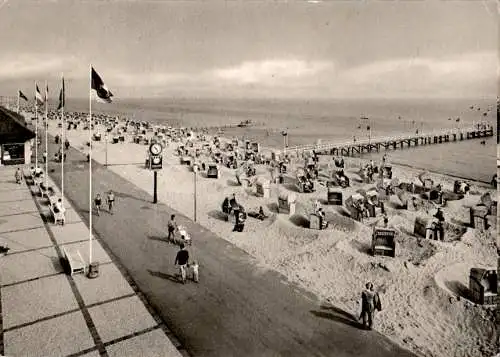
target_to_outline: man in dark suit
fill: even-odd
[[[364,320],[363,321],[363,325],[365,329],[371,330],[373,325],[373,319],[375,310],[381,311],[381,304],[379,295],[373,289],[373,284],[370,282],[365,285],[365,289],[362,293],[362,309],[360,319]]]

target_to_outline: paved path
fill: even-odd
[[[263,269],[246,253],[163,204],[154,205],[150,196],[140,189],[97,163],[93,163],[93,191],[103,193],[113,188],[117,197],[115,215],[102,212],[100,217],[93,215],[94,231],[103,244],[126,269],[139,287],[189,353],[194,356],[214,357],[237,356],[253,356],[257,357],[278,356],[385,356],[403,357],[414,355],[395,345],[375,331],[362,331],[349,314],[330,306],[323,306],[312,296],[298,287],[289,284],[284,277],[275,272]],[[200,263],[200,283],[179,284],[174,276],[176,272],[173,264],[177,247],[164,241],[166,223],[171,212],[176,214],[178,223],[184,225],[193,236],[194,243],[190,250]],[[65,170],[65,195],[88,223],[88,166],[83,155],[71,148]],[[54,170],[50,174],[56,183],[60,183],[60,164],[50,164]],[[56,147],[52,143],[49,152],[54,152]]]
[[[172,334],[134,286],[130,286],[98,242],[94,239],[94,255],[101,263],[101,279],[88,279],[84,274],[65,275],[62,262],[65,252],[81,252],[83,261],[89,261],[83,249],[88,246],[88,228],[70,206],[66,204],[66,223],[64,227],[54,224],[49,211],[47,198],[38,195],[38,188],[25,182],[17,184],[14,179],[15,166],[0,167],[0,245],[6,244],[10,249],[7,255],[0,254],[0,355],[30,357],[44,356],[89,357],[134,357],[138,356],[183,357],[175,347],[179,345],[174,337],[175,346],[169,338]],[[55,187],[49,178],[48,185]]]

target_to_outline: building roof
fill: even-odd
[[[1,106],[0,107],[0,144],[19,143],[23,143],[31,139],[35,138],[35,133],[30,129],[26,126],[24,117]]]

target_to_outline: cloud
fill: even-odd
[[[265,61],[244,62],[237,66],[232,67],[214,68],[192,73],[184,72],[156,72],[138,73],[112,70],[105,73],[106,80],[119,86],[130,87],[144,87],[159,90],[163,87],[179,86],[185,88],[213,88],[217,89],[224,88],[259,87],[284,87],[301,82],[304,85],[320,80],[321,75],[334,67],[328,62],[314,61],[310,62],[294,60],[263,60]]]
[[[482,52],[465,54],[440,58],[425,57],[421,58],[404,58],[381,61],[371,63],[346,70],[339,75],[346,89],[357,87],[361,91],[376,93],[383,95],[398,95],[402,94],[427,95],[439,94],[452,96],[465,94],[474,91],[481,91],[476,95],[484,95],[493,90],[497,71],[498,60],[495,52]]]
[[[0,59],[0,78],[3,79],[26,78],[31,78],[49,73],[58,73],[75,68],[77,61],[75,57],[71,56],[44,54],[35,54],[25,53],[11,57],[7,56]]]
[[[249,61],[241,63],[240,65],[228,68],[215,69],[213,73],[216,78],[237,84],[251,84],[274,85],[278,85],[289,80],[300,79],[310,79],[318,75],[327,70],[332,70],[334,66],[332,62],[320,61],[284,60],[266,60],[262,61]]]

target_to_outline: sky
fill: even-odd
[[[49,93],[54,94],[59,92],[61,75],[65,76],[67,96],[76,98],[88,95],[90,64],[94,67],[116,98],[185,97],[342,98],[461,98],[496,97],[498,84],[499,33],[497,1],[491,0],[333,1],[267,1],[263,0],[235,1],[98,1],[0,0],[0,95],[14,97],[19,89],[32,98],[35,80],[42,86],[46,79],[49,84]]]

